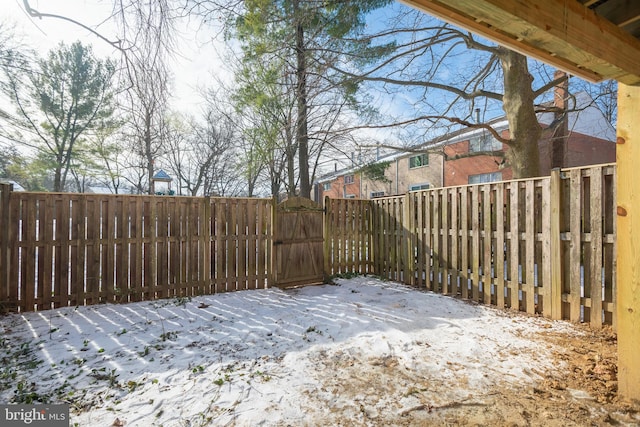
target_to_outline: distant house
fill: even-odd
[[[336,198],[373,198],[399,194],[417,190],[442,186],[443,158],[442,154],[421,152],[410,154],[400,151],[382,156],[373,164],[355,166],[337,171],[320,177],[316,182],[315,187],[317,200],[321,200],[325,197]],[[372,167],[376,167],[375,174],[370,173]]]
[[[616,136],[615,129],[606,119],[602,112],[596,107],[588,94],[579,92],[569,106],[567,143],[563,167],[574,167],[615,162]],[[511,167],[503,167],[503,156],[473,155],[474,151],[478,152],[500,150],[509,150],[487,132],[479,130],[469,130],[451,138],[443,143],[447,157],[444,170],[444,186],[452,186],[512,179]],[[549,175],[551,167],[550,136],[547,132],[539,142],[538,147],[540,158],[540,174],[544,176]],[[504,137],[509,137],[508,121],[503,116],[490,123],[495,130]],[[542,113],[538,119],[541,126],[546,129],[553,121],[553,113]]]
[[[24,187],[23,187],[18,183],[16,181],[0,178],[0,184],[8,184],[13,185],[13,191],[26,191]]]
[[[327,196],[333,198],[370,198],[403,194],[409,191],[446,186],[453,186],[512,179],[512,169],[504,163],[504,155],[473,154],[495,151],[505,151],[509,149],[485,130],[464,128],[412,148],[411,152],[400,151],[379,157],[375,164],[386,166],[383,177],[374,180],[366,172],[367,166],[357,165],[322,176],[316,182],[315,196],[320,200]],[[568,115],[568,132],[564,167],[574,167],[595,164],[615,162],[615,130],[598,108],[594,106],[588,94],[581,92],[575,96],[575,105],[570,105],[571,111]],[[550,135],[543,134],[538,146],[540,157],[540,171],[542,176],[550,174]],[[503,137],[509,137],[508,122],[504,116],[488,123]],[[553,122],[553,113],[543,113],[538,116],[541,127],[546,128]]]

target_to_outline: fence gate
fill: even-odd
[[[274,249],[273,272],[275,285],[279,287],[291,287],[300,285],[317,284],[322,283],[324,279],[323,224],[323,209],[314,202],[308,199],[295,197],[287,200],[277,206],[273,241]]]

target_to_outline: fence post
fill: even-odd
[[[620,84],[618,88],[618,110],[616,155],[617,159],[616,211],[617,215],[616,295],[617,309],[616,321],[618,344],[618,396],[624,399],[640,401],[640,327],[640,272],[638,268],[638,259],[640,259],[640,247],[638,243],[640,232],[640,189],[637,184],[640,178],[640,169],[636,163],[640,157],[640,122],[638,118],[640,111],[640,87]]]
[[[562,280],[563,276],[562,271],[562,255],[560,221],[561,191],[561,171],[558,167],[551,170],[550,179],[550,229],[551,233],[550,237],[550,255],[551,281],[550,294],[551,318],[555,320],[560,320],[562,316]]]
[[[10,261],[11,258],[9,237],[11,233],[9,216],[10,210],[9,201],[10,203],[10,195],[13,189],[13,185],[9,184],[0,184],[0,313],[2,308],[3,303],[8,302],[9,297],[10,277],[10,270],[11,266]]]

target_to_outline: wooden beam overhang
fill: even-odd
[[[640,40],[579,2],[575,0],[400,0],[404,3],[433,15],[445,21],[464,28],[528,56],[533,57],[586,80],[594,82],[611,79],[630,85],[640,85]]]

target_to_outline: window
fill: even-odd
[[[482,174],[474,175],[470,175],[468,179],[468,183],[471,184],[487,183],[491,182],[500,181],[502,180],[502,172],[495,172],[491,173]]]
[[[469,144],[469,152],[495,151],[502,150],[502,143],[489,134],[485,134],[480,136],[476,137],[470,139]]]
[[[347,175],[345,176],[344,177],[344,183],[346,184],[350,184],[354,183],[354,175]]]
[[[331,182],[328,182],[323,184],[323,190],[326,191],[330,190],[331,188]]]
[[[422,184],[417,184],[411,185],[410,184],[409,191],[417,191],[431,188],[429,183],[424,183]]]
[[[423,154],[417,155],[409,158],[409,168],[415,168],[424,166],[428,165],[428,154]]]
[[[379,191],[375,192],[371,192],[371,198],[383,197],[384,195],[384,191]]]
[[[346,194],[345,197],[347,199],[354,199],[356,198],[355,194]]]

